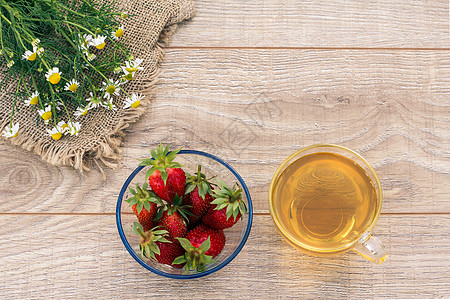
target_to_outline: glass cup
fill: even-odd
[[[380,181],[374,170],[365,159],[350,149],[341,146],[330,144],[316,144],[301,149],[289,156],[277,169],[271,182],[269,193],[269,205],[272,218],[277,228],[288,243],[306,253],[317,256],[325,256],[334,255],[345,252],[351,249],[372,262],[383,263],[388,254],[379,239],[372,235],[372,230],[377,221],[381,211],[382,203],[382,191]]]

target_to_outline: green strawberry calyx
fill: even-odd
[[[217,262],[209,255],[204,255],[209,249],[211,245],[210,241],[210,237],[201,244],[198,248],[193,246],[189,240],[185,238],[175,237],[179,240],[180,244],[184,249],[186,251],[185,254],[178,257],[173,260],[172,264],[184,264],[183,268],[186,275],[191,270],[197,270],[197,272],[204,272],[206,269],[206,265]]]
[[[189,211],[190,205],[182,205],[182,198],[175,194],[173,202],[173,204],[168,203],[164,205],[159,206],[155,217],[155,221],[158,221],[162,216],[165,211],[166,211],[169,216],[176,212],[177,212],[184,218],[187,223],[189,222],[188,215],[190,216],[194,215],[190,212]]]
[[[162,230],[158,228],[161,226],[157,226],[148,231],[144,232],[142,225],[138,222],[134,222],[132,226],[132,231],[137,234],[141,236],[139,244],[140,249],[142,258],[151,258],[156,260],[155,254],[160,255],[160,250],[156,242],[172,243],[163,236],[167,236],[169,234],[167,230]]]
[[[142,210],[142,208],[144,208],[148,211],[150,211],[150,202],[152,202],[158,205],[162,205],[162,200],[158,198],[154,192],[150,190],[148,190],[148,184],[144,183],[141,188],[137,183],[136,186],[136,190],[132,189],[134,188],[129,187],[129,191],[133,196],[125,200],[131,206],[135,205],[136,203],[136,208],[138,212],[139,215]]]
[[[140,166],[151,166],[146,173],[146,181],[157,169],[161,174],[161,178],[166,186],[168,176],[167,172],[167,168],[180,168],[183,166],[178,163],[173,161],[181,149],[174,150],[169,152],[169,144],[164,149],[162,145],[163,144],[159,144],[156,150],[152,149],[151,154],[152,158],[145,159],[141,160]]]
[[[232,215],[235,222],[239,213],[242,217],[247,211],[247,207],[245,203],[242,199],[242,190],[236,182],[231,190],[222,180],[217,180],[218,182],[219,189],[213,191],[215,199],[210,203],[216,205],[215,210],[220,210],[226,208],[227,221]]]
[[[213,196],[213,192],[211,186],[213,184],[208,181],[215,177],[213,177],[209,179],[206,178],[205,174],[201,173],[201,165],[198,165],[198,171],[192,175],[191,175],[187,173],[187,178],[186,183],[185,194],[189,194],[190,193],[196,188],[194,187],[198,187],[198,193],[200,197],[204,200],[207,193]]]

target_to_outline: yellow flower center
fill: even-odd
[[[63,124],[61,127],[64,131],[67,127],[68,129],[68,124]]]
[[[48,111],[42,114],[42,118],[45,120],[49,120],[50,119],[52,115],[51,111]]]
[[[100,50],[104,48],[105,46],[105,42],[104,42],[100,44],[95,46],[96,48]]]
[[[110,94],[112,94],[116,91],[116,87],[112,85],[110,85],[106,88],[106,92]]]
[[[55,140],[59,140],[61,137],[63,135],[59,132],[55,133],[50,136]]]
[[[77,84],[72,84],[69,86],[69,90],[73,92],[75,92],[77,90],[78,86]]]
[[[140,101],[138,100],[133,103],[131,105],[132,108],[136,108],[140,105]]]
[[[128,67],[130,68],[126,68],[127,71],[131,73],[132,72],[138,71],[137,70],[137,69],[133,67]]]
[[[38,102],[38,97],[34,97],[30,100],[30,104],[32,105],[36,105]]]
[[[36,58],[37,54],[36,53],[34,53],[32,54],[28,57],[29,62],[30,61],[34,61]]]
[[[116,31],[115,36],[119,38],[123,36],[123,30],[124,29],[120,28]]]
[[[125,76],[124,76],[126,80],[130,81],[131,80],[133,79],[133,73],[129,73]]]
[[[49,81],[53,84],[58,84],[61,78],[59,73],[55,73],[49,76]]]
[[[10,136],[13,137],[17,137],[18,135],[18,130],[14,135]]]
[[[87,109],[80,115],[86,115],[88,111]]]

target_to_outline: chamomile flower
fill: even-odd
[[[123,26],[120,26],[116,31],[114,34],[114,39],[117,39],[123,36],[124,30]]]
[[[113,100],[112,98],[107,101],[109,102],[103,102],[102,101],[101,106],[106,108],[112,111],[116,111],[117,109],[117,107],[113,104]]]
[[[43,110],[41,109],[38,111],[40,116],[41,116],[45,123],[46,125],[49,122],[52,116],[52,112],[51,109],[52,109],[51,105],[49,105]]]
[[[12,60],[7,63],[7,67],[10,68],[14,65],[15,62]]]
[[[34,61],[36,59],[37,55],[37,47],[33,47],[33,52],[29,50],[25,51],[26,52],[22,55],[22,59],[30,61]]]
[[[5,126],[5,128],[3,132],[3,136],[8,137],[6,138],[16,137],[18,136],[19,124],[20,123],[13,124],[15,123],[11,122],[11,126],[9,125]]]
[[[77,80],[73,79],[70,80],[70,81],[66,83],[65,88],[65,90],[73,92],[76,92],[77,88],[78,90],[79,82]]]
[[[130,97],[129,97],[125,99],[125,104],[123,108],[124,109],[130,108],[135,108],[139,107],[140,103],[140,99],[141,100],[145,97],[141,94],[135,94],[133,93],[130,99]]]
[[[135,72],[129,72],[125,69],[122,71],[124,71],[124,75],[125,76],[121,77],[127,81],[131,81],[134,77]]]
[[[86,115],[87,113],[91,108],[88,104],[86,107],[82,108],[83,107],[78,107],[74,113],[74,114],[76,117],[77,120],[78,118],[78,117]]]
[[[51,129],[52,130],[47,129],[47,131],[51,137],[55,140],[59,140],[62,136],[63,132],[60,127],[57,126]]]
[[[118,81],[115,82],[111,79],[109,79],[108,82],[104,82],[102,83],[103,85],[102,91],[105,91],[105,93],[104,97],[108,99],[113,95],[119,96],[119,92],[120,90],[119,85],[120,87],[120,82]]]
[[[38,102],[39,98],[38,98],[40,94],[38,91],[34,91],[36,92],[32,93],[30,97],[26,100],[25,99],[25,104],[28,106],[32,105],[36,105]]]
[[[53,69],[49,69],[45,76],[48,81],[53,84],[58,84],[61,78],[61,72],[60,72],[58,67],[54,67]]]
[[[69,125],[62,120],[58,122],[57,127],[61,133],[65,133],[68,129],[69,131]]]
[[[123,12],[122,14],[121,12],[121,18],[126,19],[128,16],[127,12]]]
[[[94,96],[92,92],[90,92],[90,98],[87,98],[86,101],[89,102],[88,105],[90,108],[91,109],[95,108],[100,107],[102,103],[102,99],[100,97]]]
[[[81,124],[78,122],[70,122],[70,124],[68,124],[68,130],[64,133],[77,136],[78,135],[81,128]]]
[[[102,49],[105,47],[105,42],[106,36],[102,36],[100,35],[98,36],[92,40],[92,45],[96,47],[96,48],[101,50]]]
[[[125,63],[125,67],[122,67],[125,74],[125,71],[129,72],[127,73],[134,72],[135,72],[139,70],[143,70],[143,68],[139,66],[143,61],[144,60],[140,59],[136,58],[138,59],[127,61]]]
[[[31,43],[33,47],[37,47],[39,45],[40,41],[41,40],[37,38]]]

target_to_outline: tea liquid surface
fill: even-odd
[[[363,168],[350,159],[338,154],[328,153],[313,153],[300,158],[287,167],[280,176],[274,187],[274,196],[277,200],[274,207],[274,211],[278,216],[282,226],[288,232],[299,242],[320,252],[328,252],[351,243],[369,226],[376,214],[377,204],[376,191],[372,181]]]

